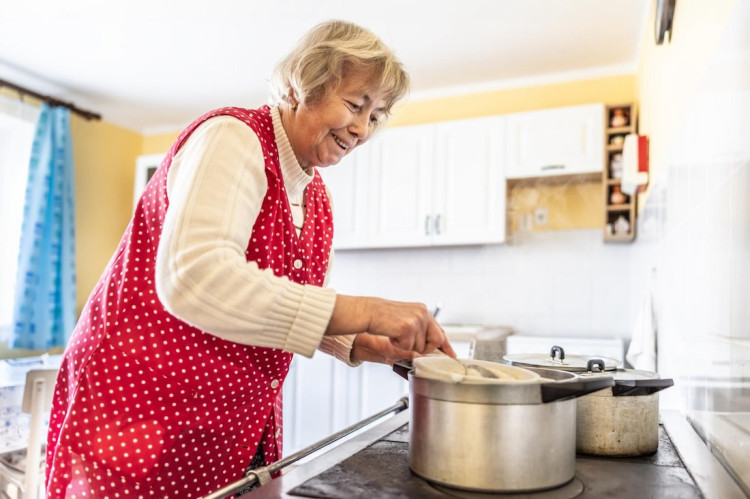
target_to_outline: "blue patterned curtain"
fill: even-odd
[[[76,289],[75,282],[74,211],[74,179],[70,130],[70,110],[60,107],[51,108],[43,103],[37,123],[31,155],[20,246],[11,347],[42,350],[65,345],[75,324]]]

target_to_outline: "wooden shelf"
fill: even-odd
[[[634,131],[633,127],[629,125],[630,126],[616,127],[611,127],[607,128],[606,133],[609,135],[613,135],[633,133]],[[610,109],[613,109],[615,107],[624,107],[622,106],[610,106]]]
[[[605,130],[604,143],[605,149],[604,166],[602,176],[602,183],[604,194],[604,217],[603,238],[604,242],[622,243],[632,242],[635,238],[637,206],[636,205],[637,199],[636,195],[625,197],[626,202],[621,204],[613,204],[609,202],[613,192],[620,192],[621,179],[612,176],[612,163],[623,150],[623,144],[615,145],[610,143],[613,137],[637,132],[637,120],[635,104],[630,103],[617,105],[609,105],[605,107],[605,123],[611,124],[616,114],[623,117],[627,123],[621,126],[608,126]],[[616,227],[623,225],[627,228],[626,234],[616,234]]]
[[[626,204],[618,204],[616,205],[612,204],[608,204],[607,206],[607,210],[611,212],[612,211],[630,211],[632,207],[633,206],[630,203]]]
[[[605,234],[605,242],[630,242],[634,240],[634,234],[620,235],[609,234]]]

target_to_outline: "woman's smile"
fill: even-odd
[[[344,156],[369,139],[376,129],[378,120],[385,114],[386,95],[377,85],[371,71],[349,70],[344,76],[338,86],[330,91],[317,102],[313,104],[299,103],[298,108],[285,112],[290,115],[284,121],[285,129],[300,166],[304,169],[312,167],[327,167],[338,163]]]

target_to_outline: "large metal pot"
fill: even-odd
[[[576,397],[611,386],[614,382],[610,377],[582,378],[574,374],[551,370],[530,368],[541,377],[540,382],[511,384],[471,384],[419,377],[409,371],[410,396],[409,459],[412,471],[431,482],[459,489],[490,492],[519,492],[543,490],[560,486],[573,479],[575,472]]]
[[[576,449],[578,453],[604,456],[635,456],[653,453],[658,449],[659,405],[659,391],[674,385],[673,379],[662,379],[654,372],[619,368],[618,360],[602,358],[593,359],[588,357],[572,355],[568,357],[560,346],[553,346],[549,356],[529,355],[507,355],[503,358],[514,366],[552,366],[556,369],[576,373],[583,378],[610,376],[614,379],[614,386],[586,395],[578,400],[576,422]]]

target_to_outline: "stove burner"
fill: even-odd
[[[584,490],[584,485],[578,478],[574,477],[571,481],[566,484],[556,488],[544,491],[521,493],[500,493],[471,491],[455,489],[442,485],[432,483],[428,484],[435,489],[449,496],[464,499],[489,499],[493,498],[510,499],[571,499],[579,496]]]

